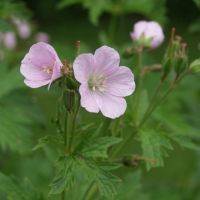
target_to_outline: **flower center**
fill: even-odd
[[[98,91],[103,92],[105,89],[105,76],[101,74],[100,75],[94,74],[92,75],[91,75],[88,81],[88,85],[91,90],[94,91]]]
[[[43,68],[44,73],[45,71],[50,77],[52,75],[53,71],[53,65],[44,65]]]

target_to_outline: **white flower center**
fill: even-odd
[[[53,71],[53,64],[51,65],[44,65],[43,68],[44,73],[45,71],[50,77],[52,75]]]
[[[102,92],[105,91],[105,79],[106,79],[104,75],[100,74],[94,74],[92,75],[91,75],[88,81],[88,84],[89,88],[93,91],[98,91]]]

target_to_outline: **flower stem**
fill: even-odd
[[[142,63],[142,56],[143,48],[141,47],[139,48],[138,49],[138,66],[137,66],[139,73],[139,78],[137,86],[138,84],[138,86],[136,98],[135,103],[135,120],[137,119],[139,107],[141,95],[143,86],[144,77],[145,76],[141,75]]]

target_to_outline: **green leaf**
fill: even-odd
[[[141,132],[139,134],[142,145],[142,149],[144,158],[146,161],[146,166],[147,170],[149,170],[153,167],[156,167],[163,166],[164,162],[164,156],[165,158],[168,154],[167,155],[167,150],[171,150],[173,149],[170,143],[170,140],[160,131],[158,131],[149,129],[147,130],[141,130]]]
[[[200,71],[200,58],[198,59],[197,59],[190,64],[190,67],[189,67],[192,73],[199,73]]]
[[[195,2],[195,3],[199,9],[200,7],[200,0],[194,0],[192,1]]]
[[[135,171],[137,172],[132,172],[126,175],[126,176],[123,180],[123,182],[119,185],[117,194],[115,198],[117,200],[130,200],[132,199],[145,200],[149,199],[148,195],[144,192],[141,183],[141,171]]]
[[[108,3],[108,0],[100,0],[102,1],[96,0],[85,0],[84,2],[84,6],[89,9],[89,18],[91,22],[95,25],[99,24],[98,23],[99,18],[101,14],[102,14],[106,7]]]
[[[6,199],[13,200],[28,200],[26,199],[33,200],[41,200],[43,199],[39,192],[35,189],[31,182],[26,178],[23,182],[18,180],[17,179],[13,177],[9,177],[1,173],[0,174],[0,191],[2,195],[2,193],[5,195]]]
[[[19,88],[24,87],[24,85],[22,77],[19,72],[19,69],[17,68],[15,68],[9,71],[3,69],[1,69],[6,67],[2,66],[1,66],[0,81],[1,87],[2,85],[0,92],[0,98],[1,98],[8,94],[14,90]]]
[[[106,162],[101,163],[101,162],[96,163],[94,160],[88,159],[86,160],[85,160],[84,164],[89,177],[91,178],[93,183],[94,182],[98,188],[100,192],[100,194],[108,199],[113,199],[113,198],[117,192],[116,187],[116,183],[122,182],[120,178],[116,176],[111,173],[110,174],[110,170],[114,170],[113,169],[114,164],[112,165],[108,162],[106,166]],[[115,165],[115,169],[116,168],[120,167],[120,165]]]
[[[108,148],[112,146],[113,145],[117,144],[122,141],[122,138],[112,137],[107,136],[105,137],[100,137],[100,138],[92,136],[90,133],[87,138],[88,138],[87,140],[83,140],[82,144],[80,145],[78,149],[77,148],[78,153],[82,154],[84,157],[91,158],[107,158],[108,156],[107,152]]]
[[[50,185],[51,189],[49,194],[59,194],[66,189],[67,189],[71,188],[74,184],[74,181],[77,168],[79,165],[79,164],[75,158],[76,157],[68,156],[69,157],[64,156],[62,157],[60,157],[56,164],[57,166],[57,171],[55,176]]]
[[[59,144],[63,143],[62,139],[60,137],[51,135],[46,135],[48,136],[45,136],[39,139],[38,143],[33,149],[33,151],[37,150],[44,147],[45,146],[49,143],[54,143]]]
[[[32,143],[30,139],[31,134],[28,125],[32,124],[31,120],[25,113],[22,109],[15,107],[2,106],[0,105],[0,145],[1,149],[5,150],[9,149],[15,152],[21,153],[25,153],[30,152],[31,148],[31,143]]]
[[[72,156],[66,156],[60,157],[58,161],[57,162],[57,170],[55,177],[50,185],[51,186],[50,195],[55,194],[60,194],[62,191],[72,189],[72,188],[78,180],[78,176],[80,172],[86,176],[90,181],[90,182],[94,182],[98,188],[101,194],[102,195],[108,197],[108,199],[113,196],[116,192],[115,186],[116,182],[118,182],[121,180],[116,176],[109,172],[120,167],[121,165],[104,161],[96,161],[92,159],[81,157],[78,155],[74,155]]]

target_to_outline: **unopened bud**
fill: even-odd
[[[194,73],[200,73],[200,58],[198,59],[197,59],[191,63],[189,67],[191,72]]]

